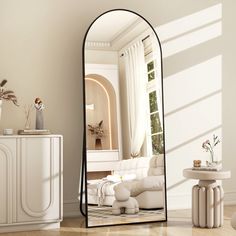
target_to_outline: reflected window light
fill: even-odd
[[[86,103],[86,110],[96,110],[94,108],[94,104],[89,104],[87,105]]]

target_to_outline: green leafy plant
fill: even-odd
[[[4,79],[0,84],[0,100],[12,101],[16,106],[19,106],[17,101],[17,97],[15,95],[13,91],[5,89],[4,85],[5,86],[7,82],[8,81]]]

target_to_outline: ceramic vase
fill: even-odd
[[[25,127],[25,128],[23,129],[28,130],[30,129],[31,121],[31,117],[30,116],[26,118]]]
[[[102,149],[102,145],[101,138],[96,138],[95,141],[95,149],[97,150],[101,150]]]

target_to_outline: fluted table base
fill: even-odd
[[[223,225],[223,194],[224,196],[223,188],[216,183],[216,181],[208,181],[200,180],[198,185],[193,186],[192,191],[192,221],[193,225],[197,227],[208,228],[213,228],[219,227]]]

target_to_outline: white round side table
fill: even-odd
[[[192,188],[192,221],[193,225],[197,227],[208,228],[219,227],[223,225],[223,200],[224,194],[222,186],[217,184],[216,180],[220,180],[227,179],[231,177],[231,171],[211,171],[193,170],[190,168],[183,170],[183,176],[190,179],[198,179],[199,183]]]

